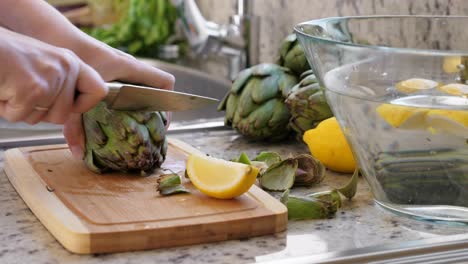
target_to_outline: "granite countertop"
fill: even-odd
[[[0,240],[0,263],[111,263],[133,263],[137,264],[150,263],[248,263],[274,260],[294,256],[300,256],[386,244],[391,244],[463,233],[467,233],[467,228],[428,223],[397,216],[381,208],[374,203],[368,186],[364,180],[360,178],[357,196],[351,201],[346,201],[333,219],[290,221],[287,231],[277,234],[247,239],[172,248],[112,254],[76,255],[65,250],[43,226],[27,207],[9,182],[3,170],[3,150],[0,149]],[[262,150],[278,151],[283,155],[306,152],[305,146],[294,141],[278,144],[256,143],[248,142],[231,130],[212,130],[183,134],[171,135],[188,143],[213,156],[229,159],[244,151],[250,156]],[[327,177],[321,185],[308,189],[302,188],[294,189],[293,193],[308,193],[326,188],[327,186],[339,186],[349,180],[349,175],[340,175],[327,171]],[[274,197],[280,195],[273,192]]]

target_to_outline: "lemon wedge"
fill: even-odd
[[[449,73],[455,73],[459,71],[458,66],[459,65],[461,64],[461,57],[459,56],[452,56],[450,57],[445,57],[443,63],[443,68],[444,72]]]
[[[393,127],[397,128],[410,129],[422,128],[425,127],[426,115],[429,109],[423,108],[417,108],[413,107],[396,105],[388,104],[381,104],[376,110],[379,115],[389,124]]]
[[[437,87],[440,85],[438,82],[431,80],[419,78],[414,78],[403,81],[402,81],[396,84],[396,89],[401,92],[407,94],[409,94],[424,90],[432,89]]]
[[[446,110],[439,109],[435,110],[430,110],[427,114],[427,124],[433,129],[435,133],[447,133],[459,136],[468,138],[468,111],[458,110]]]
[[[468,85],[457,83],[451,83],[453,84],[448,84],[437,88],[440,90],[448,94],[462,96],[468,96]]]
[[[189,157],[186,164],[186,171],[189,178],[195,187],[201,192],[212,197],[222,199],[230,199],[239,196],[248,191],[255,182],[259,171],[256,167],[249,165],[228,161],[207,156],[191,154]]]

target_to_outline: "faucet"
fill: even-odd
[[[258,64],[258,19],[250,13],[250,1],[246,0],[237,0],[237,14],[230,16],[228,25],[222,25],[206,20],[202,15],[197,5],[194,0],[171,0],[177,9],[180,20],[180,26],[188,41],[193,55],[198,56],[205,57],[209,55],[215,55],[227,58],[228,62],[228,78],[233,81],[242,69],[254,64]]]

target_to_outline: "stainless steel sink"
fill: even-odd
[[[155,60],[141,59],[145,62],[160,69],[168,72],[174,75],[176,79],[175,90],[178,91],[212,97],[221,100],[230,88],[231,84],[228,80],[212,76],[202,72],[185,67],[172,64],[170,64]],[[171,126],[175,127],[177,126],[190,124],[204,122],[208,119],[220,118],[224,116],[224,112],[216,112],[217,105],[211,105],[213,106],[206,107],[202,109],[182,112],[173,113],[173,122]]]
[[[176,79],[175,90],[217,98],[221,100],[229,89],[232,84],[226,79],[212,76],[197,70],[156,60],[146,59],[139,59],[142,61],[160,69],[169,72],[174,75]],[[48,124],[40,124],[32,126],[22,123],[8,123],[4,120],[0,118],[0,147],[7,146],[44,143],[45,138],[45,144],[63,142],[63,137],[61,134],[61,126]],[[213,105],[204,108],[195,110],[173,113],[171,126],[169,130],[174,133],[178,131],[185,131],[188,129],[195,129],[207,127],[217,127],[222,126],[223,113],[216,110],[217,105]]]

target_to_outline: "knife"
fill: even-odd
[[[129,110],[164,111],[185,111],[204,107],[218,102],[218,99],[180,92],[144,86],[115,82],[106,83],[109,90],[107,96],[104,100],[109,108],[117,110]]]

